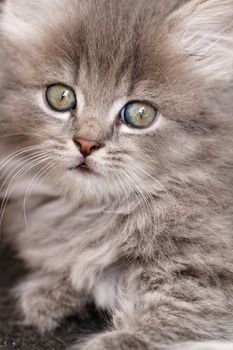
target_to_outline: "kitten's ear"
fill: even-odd
[[[195,66],[202,74],[206,75],[212,80],[218,80],[233,81],[233,0],[192,0],[171,14],[168,24],[170,33],[175,42],[192,60]]]
[[[1,32],[10,39],[15,40],[15,39],[19,40],[32,37],[37,33],[38,27],[43,19],[42,11],[44,6],[44,12],[46,12],[46,0],[40,0],[39,1],[33,0],[5,0],[1,7],[0,26]]]
[[[57,9],[56,15],[64,16],[64,8],[66,0],[62,1],[58,0],[5,0],[1,6],[0,23],[0,29],[3,34],[12,40],[26,40],[35,37],[42,28],[46,29],[46,24],[48,27],[54,17],[55,12]]]

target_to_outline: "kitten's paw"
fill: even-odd
[[[141,336],[134,335],[130,333],[121,331],[114,331],[110,332],[96,336],[90,340],[86,343],[81,345],[77,344],[68,349],[71,350],[133,350],[131,349],[138,350],[150,350],[149,345],[144,342],[140,337]]]
[[[32,293],[27,290],[19,295],[18,296],[19,306],[23,317],[23,321],[24,325],[29,326],[35,327],[42,334],[49,332],[53,330],[58,327],[61,316],[60,317],[52,312],[51,307],[51,303],[50,298],[47,298],[43,295]]]
[[[74,310],[76,307],[75,297],[71,292],[65,280],[63,284],[58,280],[57,280],[52,276],[46,276],[39,274],[34,274],[15,288],[14,293],[18,301],[18,305],[24,319],[25,324],[36,327],[41,334],[51,331],[57,327],[62,319]]]

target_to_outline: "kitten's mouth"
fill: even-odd
[[[69,168],[69,170],[79,172],[85,174],[95,174],[95,172],[84,162],[83,162],[77,166],[75,166],[71,168]]]

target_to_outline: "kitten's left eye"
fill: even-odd
[[[61,112],[65,112],[70,110],[75,109],[77,101],[76,102],[76,97],[75,93],[72,88],[62,84],[56,84],[48,87],[46,91],[46,99],[49,106],[56,111]]]
[[[151,126],[152,124],[155,120],[157,116],[158,112],[155,108],[150,105],[146,103],[140,102],[132,102],[125,106],[121,112],[121,118],[123,122],[132,127],[137,128],[145,128]]]

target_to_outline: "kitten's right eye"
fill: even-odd
[[[52,85],[47,88],[45,97],[48,104],[50,108],[54,109],[56,111],[60,112],[64,112],[75,109],[76,107],[77,102],[75,93],[73,89],[72,88],[62,84],[55,84],[53,85]]]
[[[158,115],[158,110],[153,107],[147,103],[143,102],[131,102],[126,105],[121,112],[121,120],[129,126],[140,129],[147,128],[153,124],[153,123],[156,119]]]

